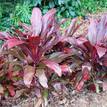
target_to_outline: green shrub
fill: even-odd
[[[107,0],[4,0],[0,0],[0,5],[1,3],[0,10],[0,20],[1,26],[0,24],[0,29],[5,30],[7,30],[9,26],[13,25],[17,26],[20,21],[23,22],[30,24],[29,23],[29,19],[31,14],[30,11],[31,11],[33,7],[37,6],[37,7],[41,8],[41,9],[44,15],[49,9],[54,8],[58,9],[57,10],[57,16],[59,19],[64,17],[65,18],[72,18],[78,16],[84,16],[88,13],[96,13],[98,11],[104,11],[102,10],[107,9]]]

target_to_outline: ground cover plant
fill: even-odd
[[[79,91],[83,90],[84,87],[90,90],[95,91],[105,90],[107,90],[106,86],[107,86],[106,82],[107,72],[106,74],[107,64],[107,34],[107,16],[105,15],[100,19],[92,19],[86,20],[89,22],[89,26],[88,30],[86,30],[81,34],[77,35],[76,33],[79,28],[85,23],[85,21],[81,22],[82,23],[78,22],[78,18],[74,18],[71,22],[70,26],[62,30],[61,25],[67,20],[61,20],[59,23],[55,17],[56,9],[52,9],[48,11],[45,15],[42,15],[41,10],[35,7],[32,11],[32,13],[30,21],[31,25],[28,25],[24,23],[19,23],[20,27],[18,28],[13,27],[11,32],[0,32],[0,39],[4,42],[0,50],[0,94],[1,98],[6,98],[6,96],[15,96],[17,91],[23,88],[31,90],[31,89],[35,89],[35,96],[40,97],[43,93],[43,91],[47,92],[46,90],[53,88],[57,90],[60,88],[64,91],[67,83],[74,87],[74,90]]]

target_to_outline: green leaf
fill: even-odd
[[[55,5],[53,1],[50,1],[49,4],[50,9],[51,8],[55,7]]]

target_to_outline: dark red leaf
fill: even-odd
[[[96,87],[95,84],[90,84],[88,87],[89,90],[95,92],[96,91]]]
[[[7,40],[5,44],[8,46],[8,50],[9,49],[14,47],[25,43],[24,41],[14,38],[9,38],[11,39]]]
[[[44,60],[43,63],[48,67],[54,71],[54,72],[58,74],[58,76],[61,76],[62,74],[61,68],[60,68],[59,64],[51,60]]]
[[[81,91],[81,89],[82,89],[84,84],[84,80],[83,79],[78,83],[76,85],[76,89],[77,91]]]
[[[82,68],[82,76],[84,77],[82,77],[84,81],[85,81],[89,80],[90,76],[91,69],[91,65],[88,63],[87,63],[83,65]]]
[[[15,96],[15,91],[14,86],[10,85],[8,86],[7,87],[9,92],[12,97]]]

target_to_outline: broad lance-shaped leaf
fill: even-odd
[[[78,19],[74,18],[71,23],[68,29],[67,28],[66,36],[69,36],[74,29],[75,25],[77,21],[77,20]]]
[[[35,67],[28,65],[26,65],[24,71],[24,77],[23,77],[25,85],[29,88],[30,88],[31,83],[33,79],[35,72]]]
[[[44,60],[43,62],[47,67],[51,69],[56,73],[59,74],[57,75],[61,77],[62,73],[61,69],[58,63],[55,62],[50,60]]]
[[[38,8],[34,8],[32,12],[31,21],[31,23],[33,31],[33,36],[36,36],[40,34],[42,27],[42,14],[40,9]]]
[[[52,9],[50,10],[44,15],[42,19],[43,23],[43,27],[42,34],[40,35],[44,36],[48,31],[49,27],[53,21],[53,20],[55,17],[54,18],[56,11],[56,9]]]
[[[97,40],[97,23],[96,25],[97,21],[93,19],[90,19],[90,25],[88,29],[88,36],[87,36],[89,40],[92,44],[96,44]]]
[[[90,78],[91,65],[88,63],[84,63],[86,64],[82,65],[82,72],[83,80],[86,81]]]
[[[79,91],[83,88],[84,82],[83,78],[79,83],[76,84],[76,90]]]
[[[106,40],[107,36],[106,34],[107,28],[107,16],[105,15],[104,14],[101,18],[101,19],[97,25],[98,29],[97,33],[98,31],[97,38],[97,44],[98,44],[102,41],[104,41],[104,37]]]
[[[103,15],[100,20],[90,19],[90,25],[88,31],[88,37],[89,41],[93,44],[99,44],[105,41],[106,36],[107,37],[106,33],[107,29],[107,16],[105,15]]]
[[[103,55],[105,55],[105,54],[107,51],[107,49],[103,47],[97,46],[95,46],[95,47],[97,51],[97,53],[100,59]]]
[[[103,91],[107,91],[107,80],[104,80],[102,84],[103,88]]]
[[[62,72],[68,72],[72,73],[72,70],[69,68],[71,67],[65,64],[61,65],[60,65]]]
[[[10,85],[6,87],[8,88],[10,94],[12,97],[15,96],[15,90],[14,86]]]
[[[37,69],[36,71],[36,75],[38,78],[40,83],[43,87],[48,88],[48,84],[47,83],[48,81],[46,76],[45,73],[44,69]]]
[[[101,60],[102,64],[103,65],[107,67],[107,54],[105,54],[102,58]]]
[[[8,50],[9,49],[22,44],[24,43],[24,41],[14,38],[9,38],[11,39],[7,40],[5,44],[8,46]]]
[[[85,81],[89,80],[90,76],[91,66],[89,63],[84,63],[82,66],[82,77],[81,79],[78,83],[77,82],[75,87],[77,91],[80,91],[83,87]]]
[[[7,39],[10,35],[8,33],[4,32],[0,32],[0,40],[7,40]]]

